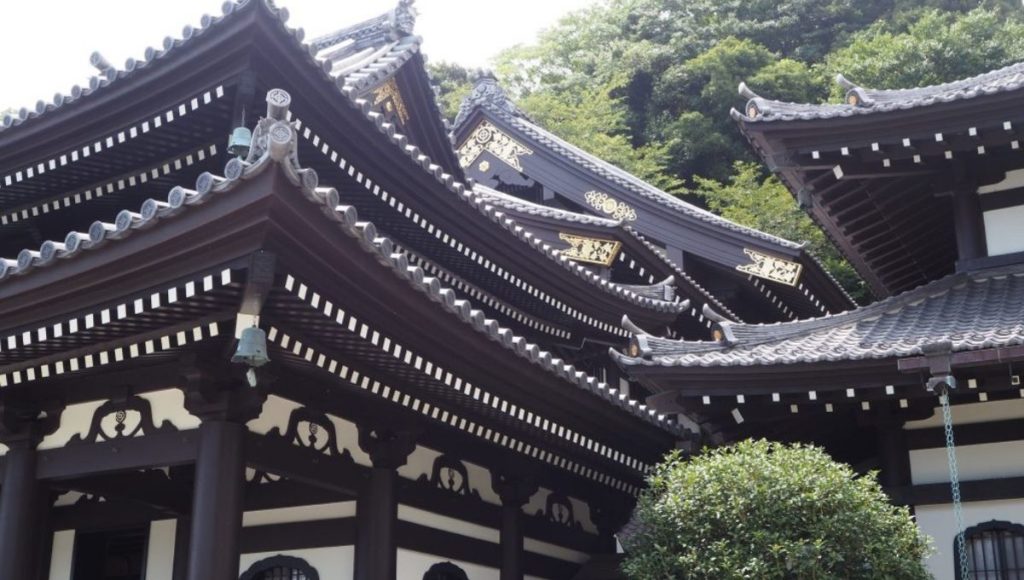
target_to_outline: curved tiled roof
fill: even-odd
[[[766,99],[754,93],[744,84],[740,84],[740,94],[749,99],[746,108],[742,113],[733,109],[732,116],[745,122],[759,122],[827,119],[903,110],[970,99],[982,96],[1024,89],[1024,62],[1022,62],[972,77],[947,83],[916,88],[893,90],[883,90],[861,87],[849,81],[841,74],[836,76],[836,82],[847,91],[845,104],[814,104],[792,103]]]
[[[585,214],[534,203],[474,182],[473,190],[476,194],[499,206],[524,214],[563,221],[570,223],[575,223],[616,228],[624,226],[622,220],[618,220]]]
[[[860,360],[920,356],[926,345],[949,342],[954,352],[1024,344],[1024,264],[1010,267],[953,275],[904,293],[849,312],[801,321],[763,325],[734,324],[727,321],[718,323],[725,337],[722,342],[678,341],[640,334],[633,328],[640,356],[630,357],[613,351],[613,356],[623,365],[702,367],[772,365]]]
[[[226,164],[224,177],[203,173],[198,179],[194,190],[178,187],[171,190],[166,201],[146,200],[138,213],[126,210],[119,213],[114,223],[95,221],[87,234],[70,232],[63,243],[46,241],[39,251],[23,250],[17,260],[0,261],[0,282],[13,276],[25,275],[60,260],[73,258],[85,251],[98,249],[107,243],[127,238],[135,232],[152,227],[162,220],[172,218],[192,206],[201,205],[216,195],[227,193],[276,164],[290,182],[298,188],[308,200],[321,206],[324,214],[338,225],[345,234],[357,240],[359,247],[375,256],[376,260],[447,311],[508,350],[579,388],[595,395],[658,427],[677,435],[685,435],[678,426],[645,406],[622,396],[618,392],[500,325],[464,299],[458,299],[455,291],[441,285],[438,279],[427,275],[421,267],[410,265],[408,256],[396,250],[394,242],[377,230],[373,223],[360,220],[356,208],[340,204],[338,190],[319,187],[316,171],[299,166],[297,155],[297,133],[292,124],[284,120],[290,96],[276,89],[267,95],[270,103],[272,92],[284,96],[274,105],[279,108],[262,121],[253,135],[253,147],[248,160],[233,159]]]
[[[22,108],[17,115],[8,115],[0,120],[0,132],[15,127],[58,109],[63,108],[106,88],[113,83],[138,75],[141,71],[174,54],[182,47],[218,28],[224,20],[234,13],[259,5],[264,6],[284,25],[289,20],[289,14],[286,8],[277,8],[271,0],[235,0],[222,3],[222,16],[203,15],[197,28],[187,24],[183,29],[181,38],[164,37],[162,48],[147,47],[141,60],[129,58],[121,70],[111,67],[104,67],[100,74],[89,79],[87,86],[83,87],[76,85],[66,94],[59,93],[55,95],[51,102],[39,100],[33,109]],[[285,28],[300,42],[304,39],[304,32],[300,29]],[[94,53],[89,60],[98,65],[105,64],[105,60],[98,53]]]
[[[631,227],[625,226],[623,221],[583,214],[530,202],[479,184],[473,184],[474,192],[486,198],[493,203],[511,210],[547,218],[566,221],[568,223],[580,223],[621,229],[624,233],[635,238],[642,244],[665,265],[675,273],[669,282],[664,281],[658,284],[676,285],[676,279],[682,280],[709,303],[714,304],[715,308],[726,313],[732,320],[741,321],[739,317],[695,280],[664,255],[662,251]],[[623,285],[623,287],[654,298],[662,294],[652,289],[652,285]]]
[[[791,250],[801,249],[804,245],[780,238],[736,223],[684,201],[655,187],[632,174],[588,153],[540,127],[527,118],[511,101],[493,78],[485,77],[478,81],[474,93],[486,91],[487,99],[467,100],[469,105],[465,112],[461,110],[455,126],[467,122],[473,108],[482,107],[496,114],[524,134],[589,171],[645,198],[687,216],[712,225]]]

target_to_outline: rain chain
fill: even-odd
[[[958,560],[961,580],[970,580],[970,574],[965,543],[963,518],[958,467],[955,449],[952,418],[949,397],[949,388],[944,385],[939,389],[939,396],[942,408],[946,447],[952,497],[953,511],[957,535],[956,547],[958,554]]]

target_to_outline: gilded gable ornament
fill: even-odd
[[[559,238],[570,244],[568,248],[561,250],[561,254],[576,261],[596,264],[607,267],[613,263],[621,247],[621,242],[617,241],[592,238],[563,233],[559,233]]]
[[[386,115],[392,115],[398,119],[400,123],[404,125],[409,120],[409,114],[395,78],[393,77],[373,91],[373,105],[381,107]]]
[[[623,202],[617,200],[605,193],[597,191],[590,191],[584,194],[585,199],[588,204],[595,209],[604,213],[615,219],[626,221],[634,221],[638,218],[635,209]]]
[[[745,248],[744,253],[751,258],[752,262],[748,264],[737,265],[736,270],[752,275],[791,286],[795,286],[799,280],[802,269],[802,264],[793,262]]]
[[[458,150],[460,165],[464,168],[469,167],[482,153],[486,151],[518,171],[522,171],[520,157],[533,154],[533,151],[501,131],[491,123],[485,120],[479,123],[467,139]]]

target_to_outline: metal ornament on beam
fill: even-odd
[[[559,238],[570,244],[570,247],[562,250],[560,254],[575,261],[595,264],[607,267],[612,265],[621,248],[621,242],[614,240],[608,240],[575,235],[559,232]]]
[[[802,270],[801,264],[758,252],[744,247],[744,253],[753,261],[748,264],[743,264],[736,266],[736,270],[758,277],[790,286],[796,286],[799,281]]]
[[[520,161],[520,157],[533,154],[533,151],[500,130],[487,120],[483,120],[476,127],[467,139],[458,149],[460,165],[465,168],[471,165],[486,151],[518,171],[523,171]]]

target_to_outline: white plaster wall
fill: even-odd
[[[1024,186],[1024,170],[1017,169],[1006,172],[1004,179],[996,183],[984,186],[978,188],[978,193],[982,195],[995,192],[1018,188]]]
[[[1024,399],[1013,399],[995,402],[983,402],[959,405],[955,405],[952,409],[954,425],[960,425],[984,422],[1024,418]],[[936,407],[932,416],[926,419],[915,421],[910,421],[905,424],[905,428],[909,430],[937,427],[942,427],[943,425],[940,409]],[[962,387],[969,391],[969,384]]]
[[[172,580],[175,548],[175,535],[177,524],[176,520],[151,521],[148,542],[146,567],[145,580]]]
[[[75,530],[62,530],[54,533],[51,553],[51,557],[49,573],[49,580],[71,580],[73,560],[73,552],[75,536]]]
[[[431,476],[434,460],[442,454],[438,451],[421,446],[417,446],[408,458],[406,464],[401,467],[397,470],[400,477],[413,480],[417,479],[422,475]]]
[[[347,501],[283,508],[248,511],[243,514],[243,527],[267,525],[308,521],[354,517],[356,513],[356,501]]]
[[[951,504],[916,507],[915,512],[919,527],[933,539],[934,554],[926,560],[926,564],[936,580],[955,580],[953,542],[956,534]],[[970,502],[962,503],[965,529],[994,519],[1024,524],[1024,500],[1000,500],[998,501]]]
[[[983,212],[983,214],[988,254],[992,256],[1024,251],[1024,206],[1015,206]]]
[[[165,421],[169,422],[180,430],[194,429],[200,427],[201,419],[189,413],[185,406],[185,392],[179,389],[173,388],[139,394],[140,397],[150,402],[155,425],[159,426]]]
[[[100,400],[68,405],[61,415],[60,424],[57,430],[43,439],[38,446],[39,449],[47,449],[63,447],[74,435],[85,435],[88,431],[94,412],[106,401]]]
[[[957,445],[956,452],[961,481],[1020,476],[1024,475],[1024,440],[974,445]],[[910,458],[912,481],[915,485],[948,482],[948,462],[945,447],[909,451]]]
[[[309,564],[316,569],[321,580],[352,580],[353,576],[354,552],[354,546],[339,546],[333,547],[277,552],[271,552],[244,554],[240,557],[239,573],[243,573],[255,562],[277,555],[285,555],[303,559]],[[400,573],[398,578],[406,579]]]

